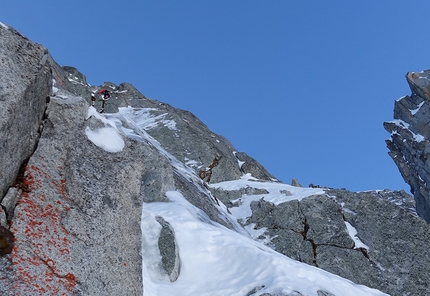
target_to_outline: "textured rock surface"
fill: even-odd
[[[49,62],[47,62],[49,54],[46,48],[29,40],[10,27],[0,26],[0,101],[1,105],[0,112],[0,162],[2,166],[2,172],[0,176],[0,199],[4,196],[17,175],[21,163],[32,154],[40,132],[40,126],[46,106],[46,98],[50,95],[52,82]]]
[[[174,231],[168,222],[161,217],[156,217],[157,222],[162,226],[159,237],[158,241],[158,245],[162,259],[161,262],[165,271],[169,277],[169,280],[172,282],[176,281],[179,275],[180,271],[180,260],[179,256],[178,247],[175,240],[175,236]]]
[[[430,264],[430,258],[423,256],[430,241],[430,226],[415,214],[413,198],[402,191],[374,191],[355,193],[344,190],[327,190],[327,196],[312,196],[299,201],[295,200],[277,205],[262,200],[252,203],[252,216],[247,220],[247,224],[255,223],[254,229],[266,228],[265,236],[272,238],[268,245],[291,258],[313,265],[358,283],[383,291],[392,295],[425,295],[429,292],[427,283],[430,279],[427,269]],[[358,236],[369,249],[357,248],[348,233],[345,221],[350,223],[358,232]]]
[[[81,99],[70,97],[66,100],[52,98],[48,108],[48,116],[45,123],[45,128],[37,149],[26,167],[24,182],[28,185],[27,191],[22,193],[17,205],[11,227],[16,239],[14,250],[11,257],[17,278],[13,288],[28,295],[53,291],[69,294],[97,295],[101,290],[107,293],[137,295],[142,293],[140,249],[141,245],[139,222],[141,213],[140,178],[144,163],[145,146],[136,147],[126,140],[126,147],[124,153],[112,154],[94,146],[85,136],[85,118],[88,104]]]
[[[410,96],[405,96],[399,99],[395,102],[394,113],[394,121],[386,122],[384,124],[385,129],[391,134],[391,138],[385,142],[390,151],[389,154],[397,165],[402,176],[406,183],[410,185],[411,191],[416,201],[416,206],[418,214],[428,222],[430,222],[430,147],[429,141],[430,137],[430,70],[420,72],[413,72],[407,73],[406,78],[412,92]]]

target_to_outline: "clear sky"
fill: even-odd
[[[342,0],[320,1],[265,1],[243,0],[194,1],[126,0],[82,0],[68,1],[0,0],[0,21],[13,27],[32,40],[46,46],[59,64],[77,67],[92,85],[101,85],[106,80],[114,83],[131,82],[146,96],[192,112],[213,131],[226,137],[236,148],[255,158],[275,176],[287,184],[295,177],[305,186],[311,183],[356,191],[372,189],[408,189],[389,154],[384,141],[391,136],[384,130],[382,123],[393,119],[394,100],[411,93],[404,77],[408,71],[420,71],[430,67],[429,0],[406,1]]]

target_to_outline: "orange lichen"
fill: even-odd
[[[15,282],[13,287],[17,295],[37,294],[64,295],[72,295],[76,282],[76,278],[67,267],[67,262],[71,260],[69,247],[70,243],[68,238],[69,232],[61,225],[61,214],[71,209],[65,205],[68,199],[66,191],[66,180],[60,175],[60,179],[51,177],[46,171],[36,166],[27,166],[23,182],[28,188],[27,192],[23,191],[17,205],[18,210],[10,229],[15,235],[15,245],[12,251],[11,259],[18,278]],[[41,193],[42,188],[45,192],[51,190],[57,192],[63,200],[49,201],[47,196]]]

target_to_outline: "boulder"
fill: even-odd
[[[176,281],[179,276],[180,270],[180,261],[178,247],[175,240],[174,230],[166,220],[159,216],[155,218],[162,227],[158,240],[158,245],[160,252],[162,265],[170,280],[172,282]]]

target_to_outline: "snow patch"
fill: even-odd
[[[1,21],[0,24],[3,28],[8,29],[9,29],[9,27],[3,23]]]
[[[355,243],[354,249],[363,248],[369,251],[369,247],[362,242],[358,237],[357,234],[358,234],[357,230],[349,223],[350,222],[344,221],[346,225],[348,232],[350,236],[353,240]]]
[[[425,140],[425,137],[419,134],[415,134],[413,133],[414,138],[416,142],[421,142]]]
[[[57,94],[58,90],[58,88],[56,86],[56,80],[54,79],[52,79],[52,94],[55,95]]]
[[[103,115],[97,112],[97,110],[92,106],[90,106],[87,112],[86,120],[90,118],[92,116],[99,120],[107,126],[113,127],[116,128],[116,124],[115,121],[107,118],[108,115],[107,114]]]
[[[85,132],[90,141],[100,148],[108,152],[114,153],[122,151],[125,145],[124,141],[115,128],[111,127],[105,127],[97,129],[93,131],[87,126]]]
[[[424,104],[424,101],[420,103],[416,109],[412,110],[410,110],[411,114],[414,115],[417,113]]]
[[[245,163],[244,161],[240,161],[238,157],[237,156],[237,151],[234,151],[233,154],[236,158],[237,159],[239,168],[242,169],[243,164],[245,164]]]
[[[324,190],[317,188],[309,188],[297,187],[281,183],[271,182],[264,182],[254,178],[249,173],[240,178],[239,180],[227,181],[219,183],[210,184],[210,188],[220,188],[228,191],[235,190],[239,190],[243,188],[249,187],[257,189],[264,189],[268,191],[268,194],[244,195],[238,199],[231,202],[239,204],[238,207],[229,208],[230,212],[239,220],[242,219],[243,222],[252,215],[252,211],[250,205],[253,201],[257,201],[264,198],[264,201],[271,202],[277,205],[281,203],[293,200],[300,200],[311,195],[316,195],[325,194]]]
[[[125,145],[124,141],[117,128],[114,121],[108,119],[104,116],[97,112],[93,105],[88,108],[86,119],[87,120],[92,116],[97,119],[104,123],[105,127],[94,130],[92,130],[87,126],[85,132],[90,141],[100,148],[108,152],[112,152],[113,153],[117,152],[122,151]]]
[[[396,100],[398,102],[403,99],[407,97],[408,96],[404,96],[400,97],[400,98]]]
[[[402,129],[406,129],[407,130],[411,133],[413,137],[416,142],[421,142],[425,140],[425,138],[423,135],[417,134],[416,134],[409,129],[410,125],[404,121],[399,119],[396,119],[390,122],[394,123],[394,124]],[[392,135],[396,133],[398,134],[398,133],[393,131],[391,134]],[[406,140],[407,139],[404,139],[404,143]]]
[[[392,122],[398,126],[402,128],[409,128],[410,124],[409,124],[404,121],[400,119],[396,119],[392,121],[390,122]]]
[[[185,161],[185,165],[186,165],[192,168],[198,168],[201,164],[200,162],[186,158],[183,160]]]

